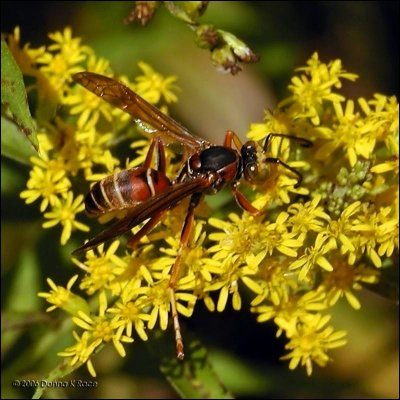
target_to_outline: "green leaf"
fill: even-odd
[[[36,129],[34,121],[31,116],[28,105],[26,93],[22,74],[6,43],[3,39],[1,42],[1,61],[2,65],[1,72],[1,99],[2,105],[7,107],[19,129],[29,140],[31,142],[35,149],[38,149],[38,143],[36,135]]]
[[[266,370],[266,366],[252,364],[230,353],[218,350],[214,350],[211,355],[211,359],[218,374],[229,389],[238,396],[250,398],[253,396],[260,399],[262,395],[272,391],[277,380],[277,378],[272,370]]]
[[[20,254],[20,259],[19,264],[16,269],[14,279],[12,283],[7,301],[6,309],[10,311],[17,311],[21,312],[36,311],[40,310],[40,300],[37,295],[39,288],[39,277],[40,275],[37,257],[33,249],[28,247],[23,250]]]
[[[18,127],[17,125],[5,117],[3,115],[1,118],[1,151],[2,155],[24,164],[31,165],[29,160],[31,156],[37,155],[37,153],[34,149],[31,143],[28,139]]]
[[[181,398],[196,399],[208,398],[229,399],[234,398],[232,394],[226,389],[209,360],[207,350],[198,339],[193,338],[191,334],[186,331],[184,336],[185,344],[185,359],[182,361],[177,359],[173,346],[173,340],[170,335],[159,332],[155,332],[150,342],[152,352],[159,358],[161,371]]]

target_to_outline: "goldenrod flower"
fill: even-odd
[[[327,308],[325,293],[321,291],[310,291],[301,296],[292,294],[289,296],[285,295],[273,304],[270,304],[268,301],[258,306],[250,308],[253,312],[258,314],[257,319],[258,322],[265,322],[271,319],[273,319],[279,329],[276,336],[280,336],[284,331],[287,337],[291,337],[294,333],[301,322],[309,315],[313,315],[317,311],[321,311]],[[286,292],[289,294],[290,290]]]
[[[80,195],[74,199],[72,191],[69,191],[65,199],[55,198],[54,204],[51,211],[44,214],[45,218],[50,219],[42,224],[43,228],[51,228],[60,223],[63,227],[61,237],[61,244],[65,244],[69,239],[73,229],[78,229],[87,232],[89,231],[89,227],[75,219],[76,214],[84,209],[83,199],[83,195]]]
[[[78,115],[79,117],[77,123],[78,129],[87,130],[95,127],[101,116],[102,116],[110,123],[113,121],[112,106],[80,85],[76,84],[67,94],[64,98],[63,103],[71,107],[69,111],[71,115]],[[110,72],[108,66],[102,63],[100,68],[93,67],[91,71],[106,75]],[[102,62],[101,58],[98,62]],[[81,68],[78,72],[81,72]]]
[[[334,261],[335,268],[331,273],[326,275],[324,282],[322,284],[321,289],[327,292],[327,301],[329,306],[334,305],[340,298],[344,296],[350,305],[355,309],[360,309],[361,305],[359,301],[353,292],[356,290],[360,291],[362,287],[360,283],[364,283],[373,284],[378,282],[378,271],[368,268],[364,265],[356,267],[349,265],[342,257],[336,256]]]
[[[280,103],[280,107],[289,104],[294,108],[298,117],[309,118],[314,125],[320,125],[320,109],[324,101],[327,101],[335,104],[344,100],[343,96],[333,92],[332,89],[341,87],[340,79],[346,79],[354,81],[358,75],[349,73],[342,69],[340,60],[335,60],[327,65],[321,62],[315,52],[308,62],[308,66],[297,69],[304,72],[300,77],[296,76],[292,78],[292,83],[288,89],[294,94],[284,101]]]
[[[353,220],[351,218],[360,210],[361,203],[357,201],[345,208],[338,219],[339,220],[334,220],[330,219],[328,223],[321,229],[315,242],[321,243],[326,240],[328,241],[331,248],[340,248],[342,253],[351,253],[355,251],[355,247],[352,241]]]
[[[139,76],[136,79],[135,91],[149,102],[153,104],[158,104],[162,96],[167,103],[173,103],[177,101],[177,97],[174,91],[177,91],[177,86],[173,84],[176,80],[176,76],[170,76],[165,78],[159,73],[155,72],[151,66],[144,62],[137,63],[144,74]]]
[[[82,280],[80,286],[81,289],[86,291],[90,295],[92,295],[99,290],[104,289],[111,289],[111,285],[116,277],[123,273],[127,267],[127,261],[115,254],[119,246],[120,242],[118,241],[114,241],[105,252],[104,249],[104,243],[97,248],[97,253],[93,250],[88,251],[86,254],[87,261],[83,262],[79,262],[78,260],[74,260],[77,265],[87,273]]]
[[[381,267],[382,263],[381,256],[385,256],[390,257],[393,253],[395,247],[398,247],[398,227],[399,223],[397,218],[395,217],[393,208],[388,207],[380,208],[378,212],[372,212],[366,207],[364,207],[363,214],[359,214],[352,227],[352,231],[357,232],[358,245],[361,252],[368,255],[373,263],[377,267]]]
[[[303,255],[297,260],[290,264],[289,269],[294,270],[300,268],[299,276],[299,280],[304,280],[311,269],[313,271],[315,267],[318,266],[327,271],[332,271],[333,267],[325,256],[329,252],[337,246],[334,243],[324,240],[322,236],[318,236],[314,246],[306,248],[305,254]]]
[[[77,343],[74,345],[67,348],[63,351],[57,354],[62,357],[66,357],[70,358],[69,365],[73,366],[77,364],[77,363],[82,364],[86,363],[89,372],[91,376],[96,377],[96,373],[92,362],[90,359],[90,357],[96,349],[102,342],[101,338],[94,339],[88,331],[84,331],[81,337],[74,331],[73,335]]]
[[[282,357],[283,360],[290,360],[289,368],[293,370],[300,364],[305,367],[308,375],[312,374],[313,362],[323,367],[330,361],[330,357],[326,353],[331,349],[342,346],[348,341],[345,338],[347,332],[341,331],[336,331],[331,327],[324,327],[330,321],[330,316],[321,316],[320,314],[312,315],[308,314],[304,319],[304,323],[300,324],[290,337],[289,343],[284,347],[292,352]]]
[[[72,318],[73,322],[88,332],[89,332],[95,343],[106,342],[112,341],[115,348],[121,357],[125,357],[126,353],[124,348],[121,342],[128,343],[134,342],[132,338],[122,334],[124,329],[122,321],[118,321],[117,317],[110,318],[110,317],[106,315],[107,307],[107,300],[105,292],[103,290],[99,296],[99,315],[92,317],[82,311],[78,312],[78,316]]]
[[[57,32],[49,34],[49,38],[52,39],[55,43],[49,46],[44,54],[37,58],[36,62],[40,64],[39,70],[48,76],[49,81],[55,90],[59,91],[61,99],[66,85],[71,81],[71,76],[81,70],[80,63],[85,60],[90,52],[88,47],[80,45],[81,39],[79,38],[73,38],[71,29],[68,27],[62,32]]]
[[[76,315],[78,311],[86,310],[88,313],[89,309],[89,306],[85,300],[71,292],[71,288],[78,278],[78,275],[74,275],[68,282],[66,288],[61,286],[57,286],[50,278],[47,278],[47,282],[52,290],[49,292],[51,293],[43,292],[38,293],[38,296],[45,298],[49,303],[54,304],[45,310],[48,312],[55,310],[56,308],[60,308],[73,315]]]
[[[20,197],[24,199],[27,204],[31,204],[32,203],[41,197],[43,197],[40,206],[40,211],[43,212],[50,206],[55,206],[59,200],[60,202],[59,196],[63,197],[66,195],[71,186],[71,181],[66,177],[66,172],[62,164],[55,160],[46,160],[35,157],[31,157],[31,161],[34,165],[33,169],[30,172],[30,178],[27,183],[27,190],[25,190],[20,193]]]
[[[321,200],[321,196],[318,195],[312,199],[314,200],[304,203],[294,203],[288,206],[288,213],[293,214],[288,218],[288,223],[292,226],[295,232],[300,231],[306,233],[310,231],[319,232],[325,224],[330,221],[329,215],[323,211],[323,207],[318,205]]]
[[[117,302],[113,307],[108,309],[108,312],[115,314],[117,316],[118,320],[123,322],[122,326],[125,328],[126,335],[129,337],[132,337],[132,330],[134,325],[136,332],[141,339],[145,341],[148,340],[145,323],[149,323],[150,317],[143,309],[140,304],[140,300],[137,301],[127,300],[127,296],[121,295],[121,301]]]
[[[148,328],[152,329],[156,326],[157,322],[162,330],[166,330],[168,324],[170,312],[170,300],[171,302],[169,287],[169,277],[166,277],[166,279],[162,279],[150,287],[151,286],[144,286],[137,290],[139,297],[137,304],[141,307],[151,307],[151,311],[148,313],[150,317],[148,321]],[[182,314],[189,317],[192,314],[194,305],[197,299],[193,294],[177,291],[175,294],[177,311]],[[183,302],[187,303],[187,306],[183,304]]]

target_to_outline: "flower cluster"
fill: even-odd
[[[72,259],[83,272],[82,278],[73,277],[64,289],[49,279],[50,293],[40,293],[52,305],[47,311],[59,308],[70,314],[80,333],[74,332],[76,343],[59,354],[70,359],[71,365],[87,364],[90,374],[95,375],[91,355],[110,341],[121,356],[125,355],[124,345],[136,339],[148,340],[148,331],[158,326],[165,331],[170,321],[171,303],[169,288],[172,267],[177,256],[181,258],[181,268],[175,287],[176,307],[179,314],[191,316],[198,301],[202,301],[209,310],[222,312],[230,303],[235,311],[247,306],[260,323],[273,320],[277,328],[277,335],[286,335],[288,352],[283,358],[289,361],[290,370],[302,365],[310,375],[314,364],[324,366],[330,361],[329,350],[346,344],[346,332],[329,325],[331,308],[343,297],[355,309],[362,307],[357,295],[364,283],[378,283],[381,268],[391,264],[398,253],[398,104],[395,98],[377,94],[371,99],[347,100],[340,92],[343,80],[353,81],[358,77],[344,70],[339,59],[325,65],[315,53],[293,79],[289,88],[291,95],[265,116],[265,121],[251,126],[247,137],[261,143],[271,133],[301,137],[314,142],[313,150],[302,148],[297,140],[273,136],[269,147],[259,152],[261,178],[251,205],[264,212],[255,217],[245,212],[231,212],[224,218],[196,218],[185,250],[180,254],[180,233],[187,206],[185,200],[169,212],[157,227],[139,242],[133,251],[126,249],[118,240],[87,252],[85,260]],[[112,73],[106,60],[98,58],[67,30],[50,35],[54,43],[44,49],[18,48],[19,34],[17,30],[9,41],[25,74],[35,72],[39,99],[55,93],[61,110],[55,119],[40,121],[40,156],[34,158],[27,189],[20,194],[28,204],[40,199],[46,228],[59,224],[63,226],[61,241],[65,245],[74,229],[89,230],[75,218],[83,210],[79,179],[94,181],[117,170],[119,162],[113,154],[113,144],[127,128],[128,119],[126,115],[72,82],[72,73],[85,69],[108,75]],[[174,77],[163,77],[146,64],[140,63],[143,73],[131,86],[150,102],[176,101]],[[134,148],[139,147],[137,160],[126,160],[122,165],[135,166],[143,162],[149,144],[148,140],[135,141],[128,137]],[[73,286],[77,282],[87,298],[74,295]],[[299,188],[293,169],[301,171],[303,181]],[[270,162],[279,158],[284,164]]]
[[[77,180],[94,181],[118,170],[120,161],[111,154],[119,133],[129,122],[128,116],[80,86],[73,83],[72,75],[86,69],[106,76],[112,74],[108,60],[97,58],[91,48],[81,45],[79,38],[73,38],[70,28],[48,35],[54,44],[34,50],[27,45],[19,49],[20,35],[17,27],[13,36],[9,36],[9,45],[23,73],[35,77],[37,83],[30,89],[37,91],[40,100],[35,114],[39,128],[39,154],[31,159],[33,167],[25,190],[20,194],[27,204],[40,200],[40,209],[47,221],[42,224],[45,229],[61,224],[63,228],[61,236],[61,244],[67,244],[73,230],[89,231],[89,227],[77,220],[76,216],[84,211],[83,194],[76,192]],[[140,62],[139,67],[144,73],[136,78],[136,83],[131,84],[123,77],[126,82],[151,103],[159,103],[163,97],[167,103],[177,101],[173,76],[165,78],[156,72],[146,63]],[[55,118],[56,105],[60,109]],[[149,144],[141,142],[143,147]]]

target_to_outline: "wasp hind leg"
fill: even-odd
[[[165,174],[166,168],[166,164],[165,151],[164,146],[162,141],[159,137],[155,137],[151,142],[147,153],[146,158],[142,166],[147,169],[151,167],[151,165],[153,158],[154,151],[156,150],[156,169],[160,172]]]
[[[182,227],[180,239],[180,245],[173,265],[171,271],[171,275],[168,288],[170,298],[171,310],[171,314],[173,322],[175,335],[177,358],[183,361],[184,355],[184,348],[177,308],[177,305],[175,293],[175,289],[180,275],[182,259],[182,254],[187,247],[191,231],[194,221],[194,211],[202,196],[200,193],[196,194],[191,197],[187,213]]]
[[[156,168],[160,173],[165,174],[166,166],[165,150],[163,143],[161,139],[156,137],[151,141],[143,166],[144,168],[149,169],[151,165],[153,158],[154,151],[156,151]],[[127,246],[133,249],[137,244],[147,233],[153,229],[163,216],[166,212],[166,210],[163,210],[153,216],[132,238],[127,241]]]

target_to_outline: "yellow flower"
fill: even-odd
[[[145,323],[149,321],[150,317],[144,310],[141,306],[140,301],[134,302],[136,301],[126,300],[126,296],[122,295],[121,297],[121,301],[117,302],[114,307],[108,309],[108,312],[115,314],[119,321],[123,322],[122,326],[125,328],[126,335],[129,337],[132,337],[132,329],[134,325],[135,331],[141,339],[145,341],[149,339],[146,332]]]
[[[398,248],[398,220],[394,214],[395,211],[390,207],[380,208],[378,212],[373,212],[369,207],[364,207],[363,213],[358,215],[357,219],[353,223],[351,230],[358,233],[357,237],[359,249],[364,252],[369,256],[375,267],[382,267],[382,262],[381,257],[385,255],[388,257],[391,256],[395,248]]]
[[[40,207],[40,211],[43,212],[47,209],[49,205],[54,206],[59,200],[59,195],[65,196],[72,185],[70,181],[66,176],[66,171],[63,169],[61,164],[55,160],[48,160],[40,159],[36,157],[32,157],[31,160],[34,165],[32,170],[30,172],[30,178],[27,183],[27,190],[22,191],[19,196],[24,199],[27,205],[32,203],[41,197],[43,197]]]
[[[325,294],[321,291],[310,291],[301,296],[297,295],[293,295],[282,298],[275,304],[270,304],[267,302],[255,307],[251,307],[251,311],[258,314],[257,321],[261,323],[273,319],[279,328],[276,336],[280,336],[284,331],[287,337],[291,338],[294,334],[299,324],[309,316],[313,316],[316,311],[326,310],[327,306],[325,299]]]
[[[138,64],[143,73],[143,75],[137,77],[135,89],[137,93],[149,102],[153,104],[159,103],[162,96],[167,103],[173,103],[177,101],[177,97],[174,92],[178,89],[173,83],[178,79],[174,76],[170,76],[165,78],[160,74],[154,71],[151,66],[144,62],[139,62]]]
[[[96,349],[102,342],[100,338],[94,340],[89,331],[84,331],[80,338],[74,330],[73,335],[76,340],[76,344],[67,348],[63,352],[59,352],[58,355],[62,357],[66,357],[70,358],[69,365],[73,366],[77,364],[82,364],[86,363],[89,372],[91,376],[96,377],[96,373],[92,362],[90,359],[90,357]]]
[[[88,130],[95,127],[102,115],[111,125],[113,120],[112,112],[114,107],[110,104],[80,85],[75,84],[75,86],[69,90],[62,103],[71,107],[69,111],[71,115],[78,115],[77,125],[80,130]],[[98,60],[101,64],[101,68],[92,68],[104,76],[109,74],[108,65],[103,65],[102,59]],[[80,67],[79,73],[82,69]]]
[[[74,59],[79,59],[80,62],[85,58],[82,54],[84,50],[88,51],[89,48],[86,46],[81,46],[81,38],[72,38],[72,31],[70,27],[66,27],[63,32],[57,31],[48,35],[50,39],[56,42],[47,48],[52,51],[56,51],[61,53],[65,58],[69,60]]]
[[[289,343],[285,345],[286,350],[291,350],[289,354],[280,358],[286,360],[290,360],[289,367],[292,371],[300,364],[305,367],[308,375],[312,375],[313,362],[320,366],[324,366],[330,361],[330,357],[326,354],[328,350],[345,345],[347,341],[343,338],[347,335],[345,331],[337,331],[336,333],[332,327],[324,327],[329,322],[330,316],[323,316],[318,314],[314,315],[308,315],[305,319],[303,324],[300,324],[296,330],[290,338]]]
[[[260,290],[257,284],[251,277],[255,275],[258,264],[265,255],[264,252],[257,260],[253,259],[253,265],[249,266],[243,265],[238,256],[231,256],[223,260],[221,267],[221,272],[218,277],[211,282],[206,284],[204,289],[206,292],[211,291],[219,290],[219,295],[217,305],[217,311],[221,312],[225,309],[229,295],[232,295],[232,306],[234,310],[240,310],[242,305],[242,301],[239,290],[239,284],[241,280],[251,289]]]
[[[292,214],[288,220],[288,224],[293,226],[293,229],[295,232],[300,231],[306,233],[310,231],[318,232],[325,223],[330,220],[329,215],[323,211],[323,207],[318,205],[321,200],[321,196],[317,195],[312,201],[307,202],[304,204],[299,203],[295,203],[291,204],[288,208],[288,213]]]
[[[115,348],[121,357],[125,357],[126,353],[124,348],[121,342],[128,343],[134,342],[132,338],[122,334],[124,329],[122,321],[118,321],[117,317],[110,318],[106,315],[107,309],[107,301],[105,292],[102,291],[99,296],[99,315],[92,317],[82,311],[78,312],[78,317],[71,317],[74,323],[90,333],[95,342],[96,343],[112,341]]]
[[[365,99],[360,99],[360,104],[368,118],[375,122],[375,124],[378,128],[376,134],[377,138],[384,141],[385,145],[390,152],[392,154],[398,157],[399,153],[399,147],[398,143],[399,139],[398,135],[399,131],[399,106],[395,96],[385,96],[381,94],[374,94],[373,99],[367,102]],[[370,105],[373,109],[371,110]]]
[[[326,257],[324,255],[330,252],[334,248],[336,247],[334,243],[324,241],[323,236],[318,236],[314,246],[306,248],[305,254],[291,264],[288,268],[294,270],[300,268],[299,276],[299,280],[304,280],[307,276],[310,271],[314,269],[315,266],[319,266],[326,271],[332,271],[333,267]]]
[[[65,199],[56,198],[52,207],[52,211],[45,213],[44,217],[50,220],[42,224],[43,228],[51,228],[60,223],[63,227],[61,238],[61,244],[65,246],[71,235],[73,229],[78,229],[87,232],[90,228],[86,225],[76,220],[76,214],[84,210],[83,195],[80,195],[74,199],[71,190],[67,194]]]
[[[296,76],[292,78],[292,83],[289,88],[293,95],[279,104],[279,108],[291,103],[293,109],[291,112],[296,113],[297,118],[309,118],[313,125],[320,125],[320,113],[324,100],[335,104],[344,100],[344,96],[332,92],[332,88],[340,88],[341,84],[340,79],[356,80],[357,75],[348,73],[342,69],[340,60],[335,60],[327,65],[319,61],[318,54],[314,53],[310,60],[307,62],[308,66],[297,69],[304,72],[300,77]]]
[[[376,133],[380,123],[370,120],[362,118],[359,113],[354,113],[354,101],[348,100],[344,111],[340,103],[333,104],[337,119],[337,125],[333,126],[331,135],[332,140],[321,146],[316,155],[317,158],[322,159],[327,157],[339,148],[345,151],[351,167],[355,165],[359,156],[361,156],[365,159],[370,158],[375,147],[377,137]]]
[[[81,38],[72,38],[72,33],[71,28],[67,27],[63,32],[57,32],[49,34],[49,38],[53,40],[55,43],[49,46],[46,52],[36,59],[37,63],[41,64],[40,69],[47,77],[53,88],[61,94],[60,98],[62,98],[62,92],[65,87],[71,80],[71,76],[81,70],[80,63],[85,60],[90,52],[89,48],[80,45]]]
[[[116,277],[122,274],[127,268],[128,264],[126,260],[115,254],[119,246],[120,242],[118,241],[114,241],[105,252],[103,243],[97,249],[97,255],[94,250],[87,251],[86,255],[87,260],[84,263],[74,259],[74,262],[87,273],[81,282],[80,288],[85,291],[90,295],[94,294],[97,290],[111,289],[111,285]]]
[[[291,291],[297,289],[297,284],[296,283],[287,272],[288,261],[283,259],[282,256],[271,256],[265,258],[259,265],[256,275],[251,279],[258,286],[254,286],[252,290],[256,293],[256,297],[251,301],[251,306],[257,306],[269,300],[275,306],[282,302],[287,301],[290,295]],[[246,276],[243,280],[245,284],[249,287],[248,283],[246,283]]]
[[[344,296],[350,305],[355,309],[360,309],[361,305],[359,301],[352,291],[355,290],[361,291],[362,287],[360,283],[364,283],[373,284],[378,282],[379,273],[375,270],[361,265],[356,267],[350,265],[338,255],[333,261],[334,269],[331,273],[326,274],[324,281],[319,289],[327,292],[327,301],[330,306],[333,306],[340,298]]]
[[[49,303],[54,304],[45,310],[48,312],[55,310],[56,308],[60,308],[73,315],[76,315],[79,310],[84,310],[89,311],[89,306],[85,300],[79,296],[76,295],[71,292],[71,288],[78,278],[78,275],[74,275],[68,282],[66,288],[61,287],[56,285],[50,278],[47,278],[47,282],[52,289],[50,293],[42,292],[38,293],[38,296],[45,298]]]
[[[149,313],[150,317],[148,323],[148,328],[153,329],[158,321],[161,329],[166,331],[168,324],[171,301],[169,286],[169,277],[166,278],[159,281],[150,287],[149,286],[141,287],[137,292],[140,296],[137,304],[141,307],[151,306],[151,310]],[[191,316],[194,305],[197,299],[193,294],[175,291],[175,295],[177,312],[187,316]],[[181,302],[186,302],[188,306],[186,306]]]
[[[348,253],[353,255],[355,251],[355,245],[353,244],[354,238],[352,234],[353,226],[353,217],[359,212],[362,202],[356,201],[343,210],[338,220],[330,220],[320,231],[316,240],[316,243],[323,243],[326,239],[329,243],[329,249],[340,248],[342,254]]]
[[[242,218],[236,214],[231,213],[227,216],[230,221],[227,221],[215,218],[210,218],[208,222],[210,225],[222,231],[209,234],[209,240],[217,243],[208,250],[212,253],[216,253],[214,257],[216,259],[225,259],[231,254],[237,254],[242,256],[243,261],[248,253],[257,253],[262,250],[262,244],[256,241],[262,228],[253,217],[243,214]]]

